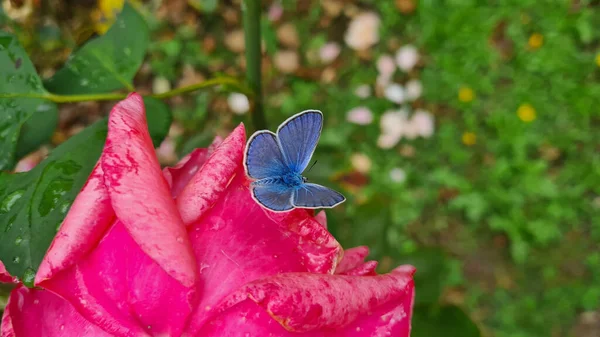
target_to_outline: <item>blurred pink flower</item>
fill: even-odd
[[[350,110],[347,114],[347,120],[350,122],[361,125],[367,125],[373,122],[373,116],[371,111],[366,107],[360,106],[362,107],[357,107]]]
[[[38,164],[47,156],[48,152],[47,148],[42,148],[22,158],[16,165],[14,170],[16,173],[21,172],[26,172],[34,168]]]
[[[369,249],[360,247],[344,250],[327,230],[325,212],[312,216],[312,211],[300,209],[285,213],[273,213],[259,206],[250,196],[249,183],[242,165],[246,136],[242,124],[224,140],[216,139],[208,149],[197,149],[172,168],[160,169],[147,128],[142,99],[138,94],[132,94],[113,108],[109,118],[109,130],[103,153],[87,182],[73,204],[44,258],[35,277],[35,290],[18,285],[11,293],[2,321],[2,337],[18,337],[189,336],[302,336],[306,337],[363,336],[409,336],[414,291],[412,266],[400,266],[387,275],[375,275],[375,261],[364,262]],[[13,281],[0,262],[0,282]]]
[[[412,45],[405,45],[397,50],[396,55],[396,62],[399,68],[405,72],[409,72],[411,70],[415,67],[419,60],[419,54],[417,48]]]
[[[268,13],[268,17],[269,21],[274,22],[279,21],[283,14],[284,10],[280,2],[276,1],[272,3],[272,4],[269,8]]]
[[[434,130],[434,119],[432,115],[427,111],[418,109],[415,112],[411,120],[411,124],[416,131],[419,136],[426,138],[432,137]]]
[[[359,14],[351,21],[345,34],[344,40],[348,46],[355,50],[365,50],[376,44],[379,40],[379,32],[380,18],[376,13],[370,12],[366,12]]]
[[[341,48],[339,44],[335,42],[328,42],[320,48],[319,52],[319,56],[322,63],[326,64],[330,63],[336,59],[340,53],[341,52]]]
[[[379,74],[383,76],[390,77],[392,76],[396,69],[396,66],[393,57],[389,55],[385,54],[379,57],[376,64]]]

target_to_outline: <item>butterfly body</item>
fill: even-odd
[[[261,205],[275,212],[288,211],[296,207],[307,208],[331,208],[346,200],[340,193],[320,185],[309,183],[302,175],[310,160],[318,142],[322,128],[323,116],[321,112],[316,110],[307,110],[291,117],[280,125],[276,133],[265,130],[256,132],[248,141],[244,155],[244,165],[247,175],[254,180],[251,185],[252,197]]]
[[[279,185],[283,185],[290,188],[300,188],[303,184],[307,182],[307,179],[300,174],[294,172],[290,172],[282,176],[267,178],[259,180],[253,182],[252,185],[256,186],[259,185],[273,185],[271,184]]]

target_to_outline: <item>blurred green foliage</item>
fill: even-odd
[[[325,66],[308,57],[330,40],[344,45],[344,33],[349,20],[344,12],[332,19],[319,1],[281,1],[284,13],[279,21],[267,21],[268,0],[262,25],[265,56],[264,83],[266,116],[272,127],[302,109],[315,108],[324,111],[326,124],[315,157],[318,161],[308,178],[346,192],[349,201],[328,213],[329,229],[345,247],[368,245],[383,272],[406,262],[418,267],[414,335],[477,336],[480,329],[486,336],[507,337],[570,336],[581,312],[600,310],[600,58],[600,3],[590,0],[495,0],[367,0],[343,2],[348,11],[374,10],[381,18],[380,41],[367,53],[358,53],[344,46],[334,66]],[[243,76],[242,53],[232,51],[224,42],[239,26],[239,8],[224,1],[189,0],[190,9],[171,16],[194,16],[195,20],[172,19],[150,4],[144,14],[151,32],[145,71],[133,81],[138,88],[159,77],[173,85],[186,76],[186,66],[209,78],[220,73]],[[409,43],[421,50],[420,66],[409,73],[395,73],[396,82],[420,78],[424,95],[410,107],[429,110],[437,119],[432,138],[403,139],[393,150],[376,147],[381,114],[398,106],[376,94],[362,100],[353,93],[358,85],[376,83],[376,58]],[[175,120],[184,131],[177,138],[179,156],[210,143],[215,133],[224,134],[239,122],[250,119],[228,112],[223,95],[202,92],[169,102]],[[276,32],[285,23],[293,24],[298,34],[301,69],[291,74],[282,74],[272,63],[278,51],[285,49]],[[374,113],[374,123],[365,126],[350,124],[345,113],[358,106],[366,106]],[[371,166],[367,173],[357,171],[351,160],[356,153],[370,158]],[[334,68],[335,78],[327,82],[320,77],[325,68]],[[404,181],[393,180],[390,171],[399,168],[407,175]],[[400,2],[416,5],[414,11],[398,11]],[[58,53],[56,31],[51,30],[52,48]]]

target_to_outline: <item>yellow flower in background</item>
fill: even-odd
[[[93,12],[92,17],[94,24],[95,31],[99,34],[104,34],[110,27],[123,7],[125,0],[98,0],[98,8]]]
[[[475,93],[474,92],[471,88],[467,87],[461,87],[459,90],[458,97],[461,102],[465,102],[465,103],[473,101],[475,97]]]
[[[600,53],[598,53],[595,58],[595,62],[598,67],[600,67]]]
[[[536,49],[540,48],[543,44],[544,40],[543,35],[539,33],[535,33],[531,35],[528,41],[528,44],[531,49]]]
[[[464,132],[462,136],[462,140],[463,144],[468,145],[466,146],[471,146],[476,144],[476,134],[472,132]]]
[[[534,107],[529,104],[525,103],[520,105],[517,111],[517,114],[519,118],[520,119],[524,122],[531,122],[536,119],[536,111]]]

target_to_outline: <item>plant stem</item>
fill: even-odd
[[[229,85],[235,87],[236,90],[246,94],[252,94],[251,90],[243,85],[237,80],[233,78],[225,77],[218,77],[201,82],[193,84],[188,86],[177,88],[167,92],[160,94],[155,94],[150,96],[160,99],[167,98],[179,95],[185,93],[209,87],[213,86],[222,85]]]
[[[66,103],[90,101],[100,101],[121,100],[127,97],[128,94],[124,93],[106,93],[94,94],[72,95],[58,95],[50,93],[0,93],[0,99],[5,98],[35,98],[44,99],[58,103]],[[148,96],[160,99],[164,99],[201,89],[219,85],[228,85],[234,87],[235,90],[246,94],[252,96],[251,90],[234,78],[226,77],[220,77],[193,84],[188,86],[177,88],[167,92],[159,94],[152,94]]]
[[[260,0],[244,0],[242,4],[245,44],[246,70],[247,81],[254,94],[254,108],[251,116],[253,125],[255,129],[266,129],[267,125],[266,120],[264,115],[261,76],[261,65],[262,61],[261,54],[261,36],[260,27],[261,11]]]

